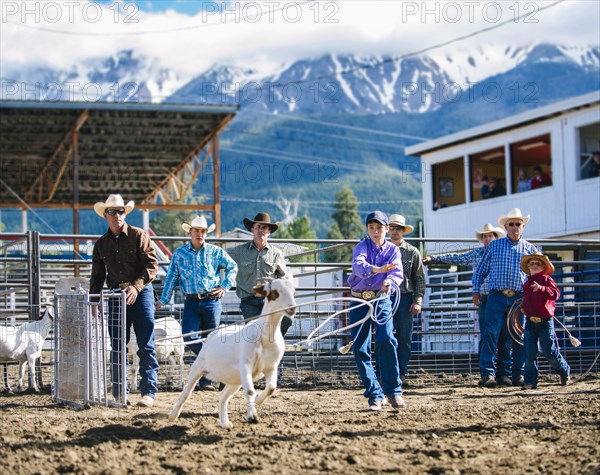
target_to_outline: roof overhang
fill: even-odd
[[[567,112],[600,104],[600,91],[594,91],[594,92],[572,98],[545,106],[536,108],[498,121],[492,122],[476,127],[408,147],[405,150],[406,154],[412,156],[421,156],[435,151],[496,134],[509,130],[533,123],[542,121],[547,119]]]
[[[238,106],[131,103],[0,101],[0,208],[14,207],[89,208],[96,202],[105,200],[109,193],[121,193],[126,200],[133,200],[141,208],[171,207],[176,203],[183,203],[186,193],[193,182],[185,177],[195,176],[215,147],[213,141],[236,114]]]

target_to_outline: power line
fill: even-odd
[[[4,21],[13,25],[39,31],[57,34],[80,36],[105,37],[138,36],[173,33],[178,33],[203,28],[218,26],[229,23],[233,21],[237,23],[243,20],[252,20],[252,15],[235,15],[231,21],[227,21],[227,16],[219,22],[209,23],[204,23],[186,26],[180,26],[173,28],[157,30],[134,32],[98,32],[100,33],[85,31],[69,31],[38,26],[33,26],[13,21],[5,17]],[[273,13],[284,10],[289,5],[285,5],[277,8],[269,8],[269,12]],[[310,3],[314,3],[313,0],[299,1],[294,3],[299,6],[303,6]],[[126,24],[130,25],[135,23],[131,22]]]

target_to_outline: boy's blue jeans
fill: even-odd
[[[528,319],[525,324],[524,341],[526,360],[524,378],[527,385],[537,386],[538,380],[538,366],[537,362],[538,346],[538,341],[542,353],[546,358],[551,366],[562,376],[568,376],[570,373],[570,368],[555,342],[554,327],[553,318],[538,323],[534,323]]]
[[[397,342],[393,332],[393,319],[391,313],[391,301],[389,297],[376,303],[376,310],[380,324],[368,319],[364,324],[352,328],[351,333],[354,343],[352,348],[360,379],[365,389],[364,396],[368,398],[369,404],[377,400],[382,400],[385,395],[402,395],[402,389],[399,374],[397,355]],[[349,317],[350,323],[354,323],[364,318],[368,312],[368,307],[357,302],[352,302]],[[378,380],[371,359],[371,339],[372,327],[375,327],[375,356],[381,377],[381,386]]]

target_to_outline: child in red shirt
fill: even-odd
[[[559,373],[562,386],[570,383],[570,368],[555,342],[554,326],[553,319],[557,300],[560,294],[555,282],[550,276],[555,270],[553,265],[546,256],[539,252],[529,255],[523,256],[521,260],[521,267],[523,271],[530,275],[524,285],[523,313],[527,316],[524,334],[524,348],[526,361],[524,375],[525,383],[522,389],[537,389],[538,377],[538,368],[537,363],[538,343],[543,354],[554,369]]]

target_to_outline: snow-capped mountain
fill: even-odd
[[[69,70],[54,70],[50,68],[39,67],[20,69],[15,68],[10,77],[2,76],[2,99],[9,100],[87,101],[89,102],[104,101],[124,102],[128,101],[151,102],[160,102],[185,84],[174,71],[161,67],[158,59],[151,59],[137,54],[131,50],[123,50],[108,58],[93,58],[72,66]]]
[[[495,78],[506,77],[503,87],[511,87],[508,80],[513,77],[523,81],[551,82],[555,79],[548,74],[560,74],[561,67],[570,75],[597,73],[600,69],[600,48],[592,47],[539,44],[522,47],[482,44],[452,52],[437,52],[409,57],[338,55],[328,54],[319,58],[298,60],[280,66],[277,71],[266,73],[249,66],[215,65],[186,82],[172,70],[162,67],[159,59],[144,57],[131,50],[123,50],[108,58],[95,58],[72,66],[68,71],[58,71],[46,68],[19,69],[9,77],[2,77],[2,99],[37,100],[130,101],[211,104],[240,104],[242,111],[258,111],[279,114],[301,113],[352,114],[421,113],[435,111],[448,102],[457,102],[482,84]],[[568,95],[577,95],[580,91],[563,91]],[[556,90],[554,85],[547,90]]]
[[[166,100],[175,103],[196,103],[241,104],[242,111],[258,109],[276,114],[301,113],[349,114],[418,113],[433,111],[449,102],[454,102],[490,79],[528,68],[529,81],[541,82],[552,79],[545,77],[547,64],[557,65],[582,74],[600,70],[600,47],[569,47],[537,43],[526,48],[483,45],[449,54],[427,55],[399,58],[381,56],[361,57],[350,55],[326,55],[317,59],[297,61],[272,74],[261,77],[254,69],[231,66],[216,66],[195,78]],[[535,68],[540,67],[538,75]]]

